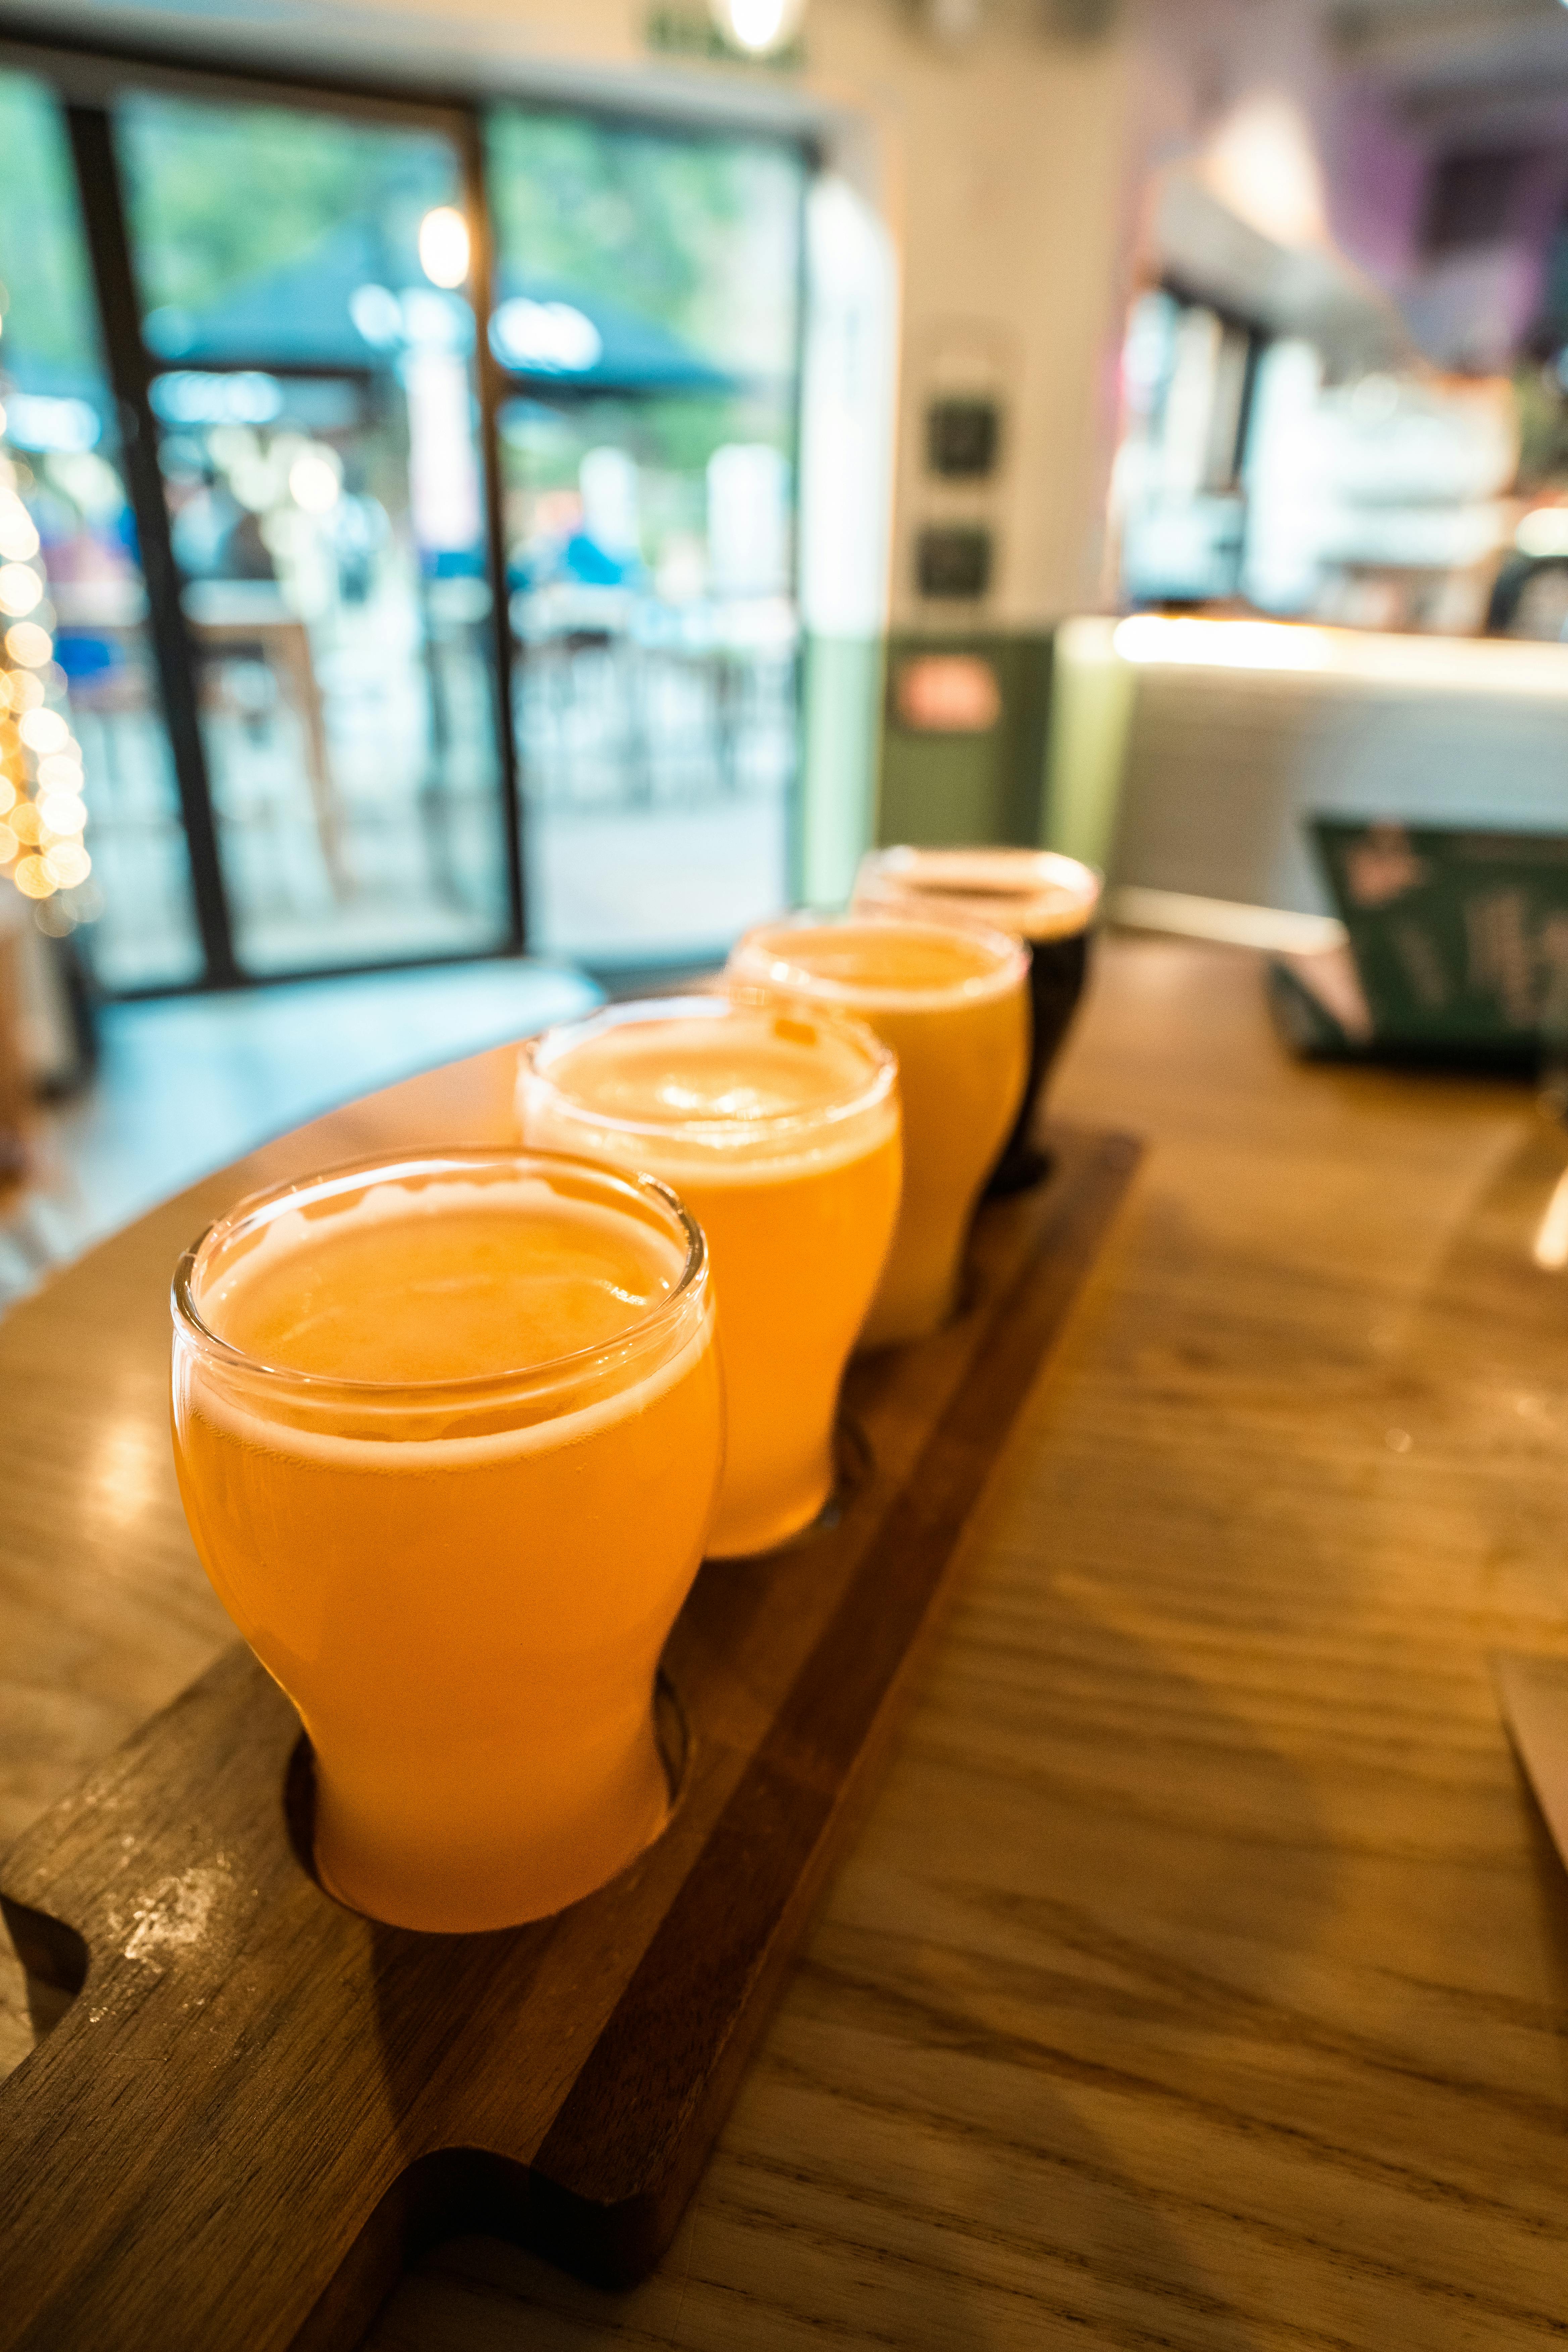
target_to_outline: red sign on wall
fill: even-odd
[[[974,655],[913,656],[900,666],[894,682],[894,710],[900,725],[911,731],[960,734],[986,732],[995,726],[1001,715],[1001,691],[995,672],[990,662]]]

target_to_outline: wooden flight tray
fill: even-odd
[[[846,1489],[824,1525],[765,1559],[704,1567],[665,1653],[665,1723],[676,1725],[679,1797],[664,1838],[615,1883],[551,1920],[504,1933],[438,1938],[381,1927],[326,1897],[308,1872],[310,1759],[290,1706],[242,1646],[232,1650],[27,1834],[0,1867],[0,1905],[22,1960],[39,1985],[76,1998],[0,2091],[0,2347],[47,2352],[298,2352],[355,2343],[412,2252],[456,2231],[495,2231],[607,2286],[644,2276],[669,2242],[830,1870],[851,1832],[988,1473],[1100,1248],[1139,1156],[1131,1138],[1055,1129],[1053,1173],[1036,1192],[986,1207],[975,1224],[965,1311],[936,1339],[857,1363],[846,1386]]]

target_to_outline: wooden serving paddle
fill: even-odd
[[[1568,1868],[1568,1658],[1549,1654],[1496,1651],[1489,1661],[1506,1728],[1562,1862]]]
[[[437,1938],[384,1927],[340,1907],[309,1872],[310,1761],[291,1706],[243,1648],[234,1650],[28,1833],[0,1869],[4,1916],[31,1976],[75,2000],[0,2091],[0,2347],[60,2352],[259,2352],[353,2343],[413,2249],[454,2231],[493,2230],[608,2285],[641,2277],[668,2242],[837,1852],[853,1824],[973,1507],[1024,1398],[1095,1255],[1139,1155],[1128,1138],[1056,1131],[1052,1178],[1039,1192],[986,1208],[976,1225],[968,1307],[938,1338],[853,1367],[845,1406],[864,1438],[832,1523],[763,1559],[705,1567],[669,1642],[664,1667],[684,1734],[679,1797],[666,1836],[616,1883],[552,1919],[508,1933]]]

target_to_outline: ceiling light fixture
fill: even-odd
[[[796,36],[805,12],[805,0],[710,0],[711,16],[720,33],[728,43],[749,55],[760,58],[776,54]]]
[[[965,47],[975,39],[981,29],[983,11],[982,0],[924,0],[923,16],[927,32],[941,45],[954,49]]]
[[[442,289],[456,289],[463,284],[468,273],[470,252],[468,227],[462,213],[454,206],[445,205],[430,209],[421,221],[416,242],[421,268],[432,284]]]
[[[1213,193],[1249,226],[1288,250],[1303,250],[1324,244],[1328,235],[1321,173],[1308,121],[1294,100],[1279,93],[1260,92],[1245,100],[1226,118],[1209,142],[1203,169]]]

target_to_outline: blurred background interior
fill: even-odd
[[[874,841],[1045,843],[1105,868],[1111,921],[1288,948],[1335,935],[1300,824],[1306,811],[1568,829],[1568,8],[1552,0],[165,0],[126,9],[79,0],[0,21],[0,1296],[176,1185],[331,1100],[532,1027],[610,990],[718,961],[741,929],[786,902],[839,903]]]

